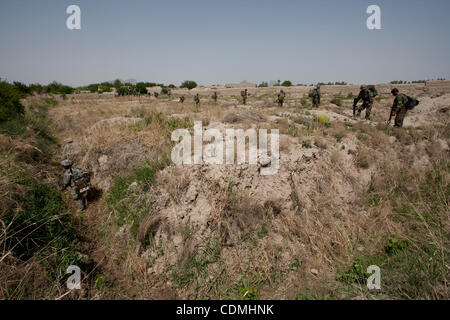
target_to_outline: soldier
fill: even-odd
[[[361,99],[363,101],[362,105],[357,109],[357,116],[360,117],[362,110],[366,109],[365,119],[370,121],[371,108],[372,110],[374,95],[368,87],[364,85],[363,84],[360,88],[360,92],[358,96],[354,99],[353,110],[353,116],[355,116],[357,104]]]
[[[197,108],[200,106],[200,100],[198,92],[194,97],[193,99],[195,103]]]
[[[80,210],[83,211],[86,209],[86,200],[87,192],[90,188],[90,181],[89,174],[78,168],[72,168],[72,161],[67,159],[61,162],[61,164],[65,170],[63,178],[63,186],[60,191],[66,190],[70,185],[71,189],[72,199],[75,200]]]
[[[279,94],[278,95],[278,100],[277,100],[280,107],[282,107],[284,102],[285,94],[284,90],[280,90]]]
[[[217,102],[217,100],[218,96],[216,91],[215,91],[212,96],[213,99],[216,104]]]
[[[157,98],[158,98],[159,95],[158,92],[154,92],[154,97]]]
[[[312,105],[314,108],[318,108],[320,104],[320,86],[321,85],[317,84],[316,88],[312,89],[309,93],[309,96],[312,100]]]
[[[168,89],[167,92],[168,97],[170,98],[171,96],[171,89]]]
[[[182,95],[179,100],[180,103],[183,103],[185,99],[184,95],[183,97]]]
[[[404,93],[399,93],[399,89],[395,88],[390,91],[395,98],[391,109],[390,116],[388,121],[388,125],[390,124],[392,117],[396,116],[395,117],[395,127],[400,127],[400,129],[403,125],[404,118],[407,112],[408,95],[407,97]]]
[[[241,90],[241,94],[243,101],[243,105],[247,105],[246,104],[248,93],[247,89],[246,89],[242,91]]]

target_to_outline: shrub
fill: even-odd
[[[292,86],[292,82],[288,80],[284,81],[281,85],[287,87],[288,87]]]
[[[340,97],[336,97],[334,98],[330,101],[331,103],[336,105],[338,106],[342,106],[342,99]]]
[[[29,87],[24,84],[20,82],[13,82],[14,87],[24,96],[30,93],[30,91]]]
[[[193,81],[188,80],[184,81],[181,85],[180,88],[186,88],[190,90],[197,87],[197,83]]]
[[[20,101],[23,96],[21,92],[14,86],[10,84],[3,80],[0,84],[0,123],[9,120],[16,118],[24,114],[24,108]]]
[[[331,125],[331,123],[329,119],[324,115],[316,115],[315,120],[322,125],[324,125],[326,127],[330,127]]]

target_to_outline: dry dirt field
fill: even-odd
[[[85,212],[78,213],[68,191],[63,196],[83,238],[77,248],[78,255],[87,261],[83,289],[66,294],[63,286],[51,286],[54,297],[91,299],[448,299],[449,262],[450,140],[450,81],[436,81],[425,84],[397,85],[400,91],[419,99],[421,104],[408,113],[402,130],[386,125],[393,99],[390,84],[376,85],[379,93],[373,108],[371,121],[352,118],[353,97],[359,93],[359,86],[322,86],[321,106],[314,110],[307,95],[310,87],[287,87],[285,105],[279,108],[275,103],[277,88],[250,88],[247,105],[241,105],[240,89],[217,89],[219,97],[216,104],[210,97],[214,89],[172,90],[172,97],[116,97],[97,95],[69,95],[47,111],[59,144],[52,157],[53,168],[64,158],[73,159],[75,166],[90,170],[97,194]],[[260,165],[191,165],[175,166],[170,160],[172,131],[178,128],[192,129],[193,121],[202,121],[203,128],[280,129],[280,167],[277,175],[260,175]],[[381,271],[381,290],[368,290],[366,269],[369,265],[378,265]],[[7,143],[24,154],[31,143],[0,136],[4,150]],[[55,169],[42,177],[54,185],[60,184],[62,172]],[[197,110],[192,98],[198,92],[202,104]],[[49,296],[47,286],[39,282],[42,297]],[[181,93],[187,97],[183,104],[177,101]],[[32,283],[28,291],[36,290]]]

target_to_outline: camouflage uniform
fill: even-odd
[[[73,178],[73,170],[77,170],[76,169],[72,169],[72,161],[68,160],[65,160],[61,162],[61,164],[65,170],[63,177],[63,184],[62,191],[66,190],[70,185],[71,189],[71,192],[73,200],[75,200],[80,210],[82,210],[82,211],[86,209],[86,205],[85,204],[86,198],[85,194],[81,194],[79,191],[78,187],[77,187]]]
[[[171,96],[171,89],[168,89],[167,94],[170,99]]]
[[[245,91],[241,91],[241,95],[243,100],[243,104],[246,105],[246,102],[248,94],[247,89],[243,90]]]
[[[314,108],[318,108],[320,105],[320,86],[318,85],[317,84],[316,88],[312,89],[309,94],[309,98],[310,96],[312,99],[312,105]]]
[[[282,107],[284,102],[285,96],[285,92],[282,90],[281,89],[278,95],[278,103],[280,107]]]
[[[395,98],[391,111],[390,116],[390,120],[395,114],[395,127],[401,127],[403,126],[403,122],[407,112],[407,110],[406,106],[408,101],[408,97],[405,94],[399,93]]]
[[[357,116],[359,117],[364,109],[366,109],[365,119],[369,120],[370,118],[371,111],[373,104],[373,100],[374,102],[373,96],[370,90],[365,86],[361,86],[360,91],[358,97],[354,99],[354,107],[361,100],[363,101],[362,105],[357,109]]]
[[[156,98],[158,98],[159,94],[158,92],[154,92],[155,99]]]
[[[214,92],[212,96],[213,99],[215,103],[217,103],[217,99],[218,97],[217,92]]]
[[[194,99],[194,101],[196,105],[196,107],[199,107],[200,105],[200,101],[199,94],[196,94],[193,99]]]
[[[179,102],[182,103],[184,102],[185,98],[184,96],[181,96]]]

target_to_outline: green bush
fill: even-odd
[[[338,106],[342,106],[342,98],[338,97],[333,98],[331,101],[330,99],[330,103],[334,104]]]
[[[281,85],[281,86],[288,87],[292,86],[292,82],[288,80],[284,81]]]
[[[3,80],[0,84],[0,123],[9,120],[19,117],[24,115],[24,108],[20,101],[23,95],[16,87],[10,84]]]
[[[268,87],[268,83],[266,82],[262,82],[256,87]]]
[[[322,125],[326,127],[330,127],[331,125],[331,123],[329,119],[324,115],[318,115],[315,117],[315,121],[316,121]]]
[[[147,88],[147,87],[146,83],[142,82],[138,82],[137,84],[136,82],[136,91],[141,94],[146,94],[148,93]]]
[[[197,83],[193,81],[188,80],[184,81],[181,85],[180,88],[186,88],[190,90],[197,87]]]

